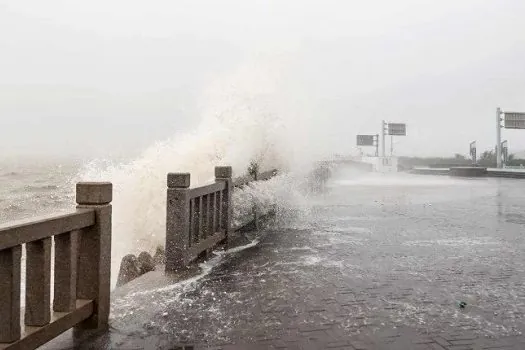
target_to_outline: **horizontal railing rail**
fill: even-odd
[[[109,313],[110,272],[111,248],[111,213],[112,187],[111,183],[78,183],[77,188],[77,209],[68,213],[7,224],[0,226],[0,349],[34,349],[44,344],[72,327],[80,329],[107,327]],[[25,263],[26,270],[25,287],[25,308],[21,307],[21,263]],[[54,264],[52,269],[52,242],[54,240]],[[25,261],[22,261],[22,249],[25,245]],[[51,272],[54,272],[54,284],[51,286]],[[54,299],[51,303],[51,287],[54,291]]]
[[[211,194],[225,190],[225,183],[223,182],[218,182],[212,184],[203,186],[201,187],[190,189],[190,199],[198,198],[206,195]]]
[[[95,212],[91,209],[76,209],[78,210],[60,215],[53,215],[20,221],[0,225],[0,250],[7,249],[19,245],[39,240],[60,234],[77,230],[94,225],[95,221]]]

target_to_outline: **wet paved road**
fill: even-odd
[[[111,332],[102,336],[95,336],[78,344],[76,348],[116,348],[120,349],[157,348],[173,349],[177,345],[192,345],[196,348],[251,349],[448,349],[452,350],[494,348],[524,349],[525,275],[525,183],[521,180],[480,179],[472,180],[417,176],[376,176],[367,179],[335,181],[325,194],[312,201],[313,207],[305,210],[286,230],[269,231],[256,246],[212,260],[205,266],[212,271],[193,282],[174,286],[139,288],[127,295],[114,297]],[[468,304],[463,310],[457,306],[460,300]],[[56,342],[54,348],[66,347],[64,342]]]

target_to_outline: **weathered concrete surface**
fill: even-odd
[[[292,349],[444,349],[451,350],[496,348],[525,349],[525,339],[522,334],[525,328],[525,239],[523,232],[525,221],[525,191],[517,181],[481,178],[473,180],[416,176],[400,177],[377,176],[359,180],[340,180],[334,184],[331,192],[310,201],[314,205],[285,230],[270,231],[255,247],[214,259],[203,268],[212,270],[199,278],[177,284],[155,272],[138,279],[112,299],[111,332],[79,339],[76,348],[155,349],[172,349],[180,345],[193,345],[198,348],[251,349],[287,348]],[[60,349],[72,345],[67,335],[49,346]],[[468,304],[463,310],[456,305],[461,300]]]

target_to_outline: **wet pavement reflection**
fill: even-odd
[[[499,340],[522,349],[525,305],[525,209],[525,188],[521,180],[493,179],[455,179],[443,177],[400,175],[376,175],[349,180],[343,174],[333,180],[325,192],[309,200],[310,206],[287,227],[266,232],[256,246],[234,253],[219,256],[206,263],[205,270],[210,271],[187,283],[133,290],[113,298],[111,329],[107,334],[85,336],[77,341],[76,348],[159,348],[174,349],[178,346],[211,347],[239,349],[300,348],[390,348],[452,349],[460,344],[496,344]],[[52,344],[56,348],[71,346],[69,334]]]

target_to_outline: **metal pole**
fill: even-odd
[[[477,147],[476,142],[475,140],[472,144],[471,142],[471,149],[472,159],[474,164],[477,164]]]
[[[379,134],[376,134],[376,149],[375,156],[378,157],[379,157]]]
[[[385,147],[385,124],[386,124],[384,120],[383,119],[381,128],[382,142],[381,141],[382,149],[382,154],[381,154],[384,159],[385,157],[385,152],[386,154]]]
[[[393,141],[393,134],[391,137],[391,151],[390,149],[391,153],[391,156],[393,156],[393,148],[394,150]]]
[[[497,114],[497,141],[496,145],[497,168],[502,168],[502,162],[501,137],[501,110],[498,106],[496,116]]]

